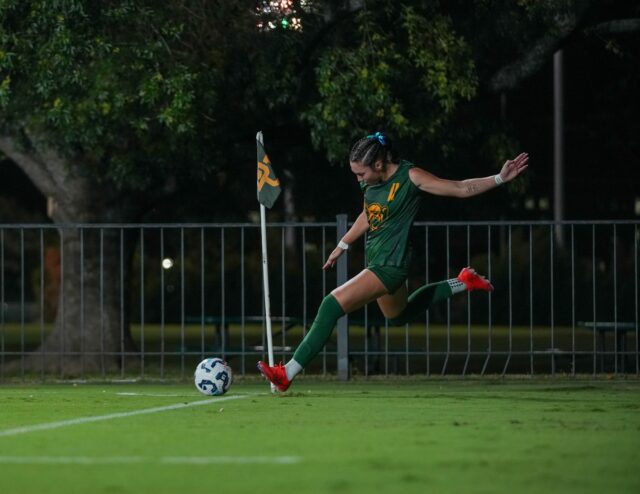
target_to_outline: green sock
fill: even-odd
[[[426,311],[435,302],[447,299],[460,290],[459,287],[451,283],[458,280],[447,280],[439,282],[425,285],[416,290],[409,296],[407,305],[403,311],[397,316],[389,319],[389,325],[403,325],[411,322],[418,316]]]
[[[309,362],[321,351],[332,332],[338,319],[346,313],[343,310],[333,295],[329,294],[323,300],[320,306],[316,317],[309,331],[293,355],[293,359],[303,367],[306,367]]]

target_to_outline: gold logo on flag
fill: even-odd
[[[270,169],[269,165],[271,164],[269,159],[265,154],[263,161],[259,161],[258,164],[257,179],[258,177],[258,191],[260,192],[265,184],[269,185],[273,187],[278,187],[280,184],[279,179],[275,178],[276,179],[270,178]]]

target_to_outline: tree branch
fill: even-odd
[[[540,67],[550,60],[552,54],[560,48],[572,34],[585,28],[585,24],[590,16],[589,14],[598,3],[591,0],[582,0],[575,3],[572,8],[566,10],[559,6],[553,18],[553,22],[547,28],[542,36],[531,45],[521,58],[499,69],[490,79],[488,86],[491,92],[499,92],[516,87],[521,81],[538,71]]]
[[[28,138],[32,148],[37,155],[37,159],[48,172],[56,188],[59,189],[63,196],[68,196],[70,191],[66,189],[69,184],[69,169],[67,161],[61,157],[56,151],[45,143],[36,135],[30,133],[27,129],[23,128],[24,135]]]
[[[586,30],[586,31],[595,33],[596,34],[621,34],[640,31],[640,19],[637,18],[633,19],[620,19],[598,24]]]
[[[57,222],[84,221],[91,219],[91,212],[87,205],[95,203],[97,199],[91,199],[91,189],[89,181],[85,178],[72,175],[66,161],[57,154],[51,147],[38,145],[37,140],[31,136],[26,135],[32,146],[32,150],[26,150],[18,144],[16,136],[0,135],[0,150],[10,159],[22,169],[45,197],[50,197],[55,200],[56,206],[53,219]]]
[[[46,165],[36,157],[20,148],[16,143],[16,137],[5,135],[0,135],[0,149],[6,156],[23,170],[41,192],[45,196],[49,196],[57,198],[58,192],[56,182]]]
[[[557,49],[565,38],[572,34],[577,27],[579,18],[573,12],[563,16],[559,16],[554,30],[547,33],[537,40],[526,52],[522,58],[503,67],[496,72],[491,78],[488,85],[491,92],[499,92],[516,87],[520,82],[535,73],[542,65],[548,61],[550,57]]]

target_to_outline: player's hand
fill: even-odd
[[[500,172],[500,176],[504,182],[508,182],[514,179],[520,174],[525,171],[528,166],[528,160],[529,158],[527,153],[522,153],[512,160],[507,160],[504,164]]]
[[[336,247],[331,253],[329,256],[322,269],[325,270],[334,267],[335,263],[336,263],[338,258],[343,254],[344,250],[340,247]]]

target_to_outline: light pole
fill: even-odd
[[[553,60],[553,83],[554,105],[554,220],[558,222],[564,220],[564,124],[563,120],[564,106],[563,81],[563,50],[561,49],[554,53]],[[562,226],[558,224],[555,227],[555,234],[558,247],[562,248],[564,245],[564,240]]]

